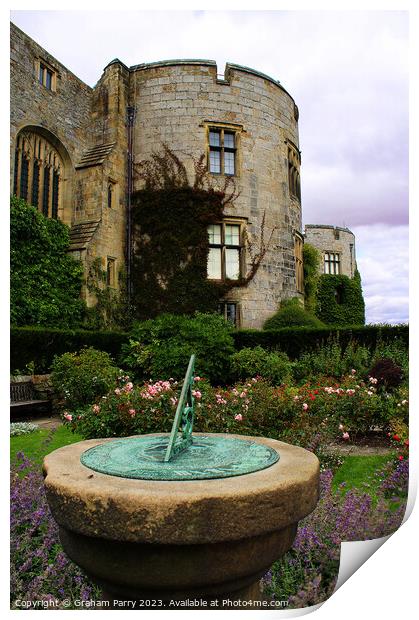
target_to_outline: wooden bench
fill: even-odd
[[[51,409],[51,402],[48,400],[43,400],[38,398],[31,381],[25,381],[23,382],[10,382],[10,412],[12,417],[15,414],[26,414],[35,411],[39,412],[50,413]]]

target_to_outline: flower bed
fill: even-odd
[[[258,376],[228,388],[215,388],[200,377],[195,377],[196,416],[194,430],[204,432],[226,432],[270,437],[309,446],[316,435],[316,444],[338,439],[348,440],[374,429],[381,429],[384,438],[389,433],[406,434],[408,415],[407,387],[401,386],[389,393],[377,388],[375,379],[371,377],[366,381],[359,381],[355,371],[341,378],[339,383],[327,377],[319,377],[315,382],[297,386],[291,384],[274,387]],[[177,405],[181,385],[172,379],[133,385],[128,375],[121,375],[116,386],[107,394],[85,407],[64,414],[65,421],[77,432],[85,438],[123,436],[156,432],[169,432]]]

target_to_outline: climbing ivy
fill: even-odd
[[[308,243],[304,243],[303,250],[304,289],[305,299],[305,309],[309,312],[313,314],[315,313],[316,303],[316,295],[319,276],[319,269],[321,258],[321,254],[315,247]]]
[[[316,297],[317,301],[316,314],[326,325],[361,325],[365,324],[365,305],[363,297],[360,274],[356,270],[354,278],[350,278],[344,275],[334,275],[324,274],[319,277]]]
[[[155,317],[163,313],[192,315],[196,312],[215,312],[219,301],[233,286],[245,286],[254,276],[265,254],[270,241],[265,243],[262,235],[257,249],[248,241],[251,264],[248,274],[240,280],[212,281],[207,279],[207,263],[209,250],[208,225],[222,220],[226,205],[234,206],[234,202],[238,195],[232,177],[226,177],[220,189],[208,173],[205,164],[204,155],[194,162],[194,179],[190,184],[185,164],[164,144],[162,152],[153,154],[150,159],[139,163],[136,169],[137,178],[142,182],[142,189],[134,193],[132,199],[133,210],[132,215],[134,252],[132,270],[133,300],[136,318],[142,320]]]
[[[127,289],[127,280],[125,270],[121,270],[118,275],[118,289],[112,287],[107,284],[107,272],[103,270],[101,258],[96,258],[89,267],[86,280],[86,287],[90,294],[94,295],[96,302],[94,306],[88,308],[86,312],[85,327],[96,330],[128,331],[132,325],[133,315],[133,310],[128,298]]]
[[[10,254],[11,271],[10,286],[11,308],[11,323],[16,326],[35,325],[50,327],[71,328],[80,326],[86,306],[80,297],[83,269],[81,263],[67,254],[69,243],[69,228],[59,220],[46,218],[35,208],[27,204],[24,200],[12,196],[11,200],[10,223],[11,249]]]

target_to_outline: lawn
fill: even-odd
[[[367,493],[375,500],[376,498],[376,492],[381,482],[380,477],[377,475],[383,468],[389,460],[394,460],[394,455],[390,454],[381,455],[347,456],[342,464],[336,472],[333,479],[332,490],[336,492],[338,489],[344,492],[354,488]]]
[[[41,464],[45,455],[60,447],[74,443],[83,440],[81,436],[74,433],[66,426],[61,426],[52,431],[45,429],[40,429],[30,434],[10,437],[10,452],[11,462],[15,461],[17,452],[23,452],[27,458],[36,463]]]

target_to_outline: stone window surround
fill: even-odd
[[[108,176],[107,183],[107,207],[110,209],[117,207],[119,200],[119,189],[118,184],[116,180]]]
[[[58,70],[52,66],[49,62],[45,61],[45,59],[41,57],[37,57],[35,60],[35,75],[37,82],[51,92],[57,92]],[[51,88],[48,88],[46,81],[46,72],[50,72],[51,76]],[[44,69],[44,75],[41,83],[40,79],[40,75],[41,65]]]
[[[113,289],[117,288],[116,277],[116,257],[107,256],[106,261],[106,285]]]
[[[341,256],[339,252],[333,251],[324,251],[323,254],[323,262],[324,274],[331,275],[339,275],[341,271]]]
[[[242,277],[245,272],[245,232],[247,224],[248,223],[246,218],[225,217],[222,221],[213,222],[214,225],[221,225],[221,242],[218,244],[210,244],[210,248],[221,248],[221,254],[220,258],[221,262],[221,278],[207,278],[216,281],[223,282],[228,279],[226,276],[226,249],[232,248],[233,249],[238,249],[239,255],[239,275],[238,280]],[[240,226],[239,237],[239,244],[230,245],[225,243],[225,226],[227,225]]]
[[[303,260],[303,256],[304,236],[299,231],[295,230],[294,233],[294,252],[295,262],[296,284],[296,288],[297,292],[304,294],[304,281]]]
[[[291,197],[301,202],[300,177],[301,153],[297,146],[290,140],[286,138],[285,142],[287,145],[288,171],[288,180],[289,190]]]
[[[241,134],[245,132],[243,125],[221,121],[213,121],[205,120],[199,126],[205,128],[205,151],[207,164],[207,168],[210,174],[219,177],[227,176],[240,177],[241,169],[241,157],[240,140]],[[213,129],[221,132],[221,173],[211,172],[210,169],[210,133]],[[224,172],[224,165],[223,150],[224,152],[223,138],[224,132],[234,134],[234,147],[235,151],[234,166],[235,167],[234,174],[231,175]]]
[[[15,161],[15,182],[14,193],[34,206],[46,216],[56,219],[62,214],[62,196],[63,190],[61,181],[64,170],[64,162],[54,145],[44,136],[28,128],[19,132],[16,140]],[[26,179],[25,183],[26,191],[22,193],[22,178],[24,161],[26,165],[25,170]]]
[[[219,302],[218,309],[219,313],[223,316],[226,321],[230,321],[234,326],[234,327],[239,328],[241,324],[241,304],[234,300],[230,300],[226,299],[228,300],[223,300]],[[234,320],[229,319],[229,307],[234,306]]]

